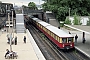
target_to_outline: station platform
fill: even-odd
[[[85,40],[86,40],[84,44],[82,42],[82,38],[83,34],[82,36],[83,33],[79,31],[73,30],[67,30],[63,28],[60,29],[62,29],[68,33],[70,32],[75,38],[76,33],[78,36],[77,43],[75,43],[75,48],[82,52],[83,53],[90,58],[90,34],[85,34]]]
[[[27,33],[16,33],[18,34],[14,33],[14,37],[17,36],[17,45],[12,45],[12,50],[16,52],[17,52],[18,56],[17,59],[15,58],[16,59],[11,59],[9,60],[45,60],[44,56],[43,55],[34,41],[34,40],[30,33],[27,31]],[[0,30],[0,60],[8,60],[4,58],[6,57],[4,57],[5,55],[6,49],[9,49],[10,51],[10,46],[11,45],[7,44],[7,32],[3,32],[3,34]],[[25,35],[26,37],[26,43],[23,42],[23,39]]]

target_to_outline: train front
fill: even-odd
[[[64,49],[73,49],[74,47],[74,37],[64,37],[66,38],[61,38],[62,44],[61,48]]]

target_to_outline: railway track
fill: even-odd
[[[32,35],[33,35],[34,38],[35,38],[37,44],[44,55],[45,56],[46,60],[65,60],[66,58],[64,57],[63,59],[62,57],[63,55],[61,56],[60,54],[58,54],[58,52],[55,51],[55,49],[54,50],[52,45],[51,46],[49,42],[48,42],[44,39],[44,37],[43,38],[41,37],[42,36],[42,33],[31,26],[29,26],[29,28]],[[38,36],[36,37],[36,36]],[[31,28],[30,27],[31,27]],[[38,37],[38,38],[37,38]],[[47,42],[47,43],[46,42]]]
[[[32,25],[28,25],[28,28],[29,30],[33,36],[35,40],[35,41],[44,55],[46,59],[47,60],[90,60],[89,58],[85,57],[83,57],[85,56],[80,53],[76,52],[76,50],[72,51],[68,51],[64,52],[56,47],[55,45],[51,43],[51,41],[47,38],[46,37],[46,36],[34,27]]]

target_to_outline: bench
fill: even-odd
[[[16,60],[18,56],[16,52],[13,52],[13,54],[10,54],[10,53],[6,55],[6,59],[12,59],[16,58]]]

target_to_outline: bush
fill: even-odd
[[[81,25],[80,21],[80,17],[75,14],[74,16],[74,20],[73,21],[74,25]]]
[[[87,26],[90,26],[90,17],[88,22],[87,20]]]
[[[71,25],[71,20],[70,22],[69,17],[67,17],[64,23],[67,24]]]

